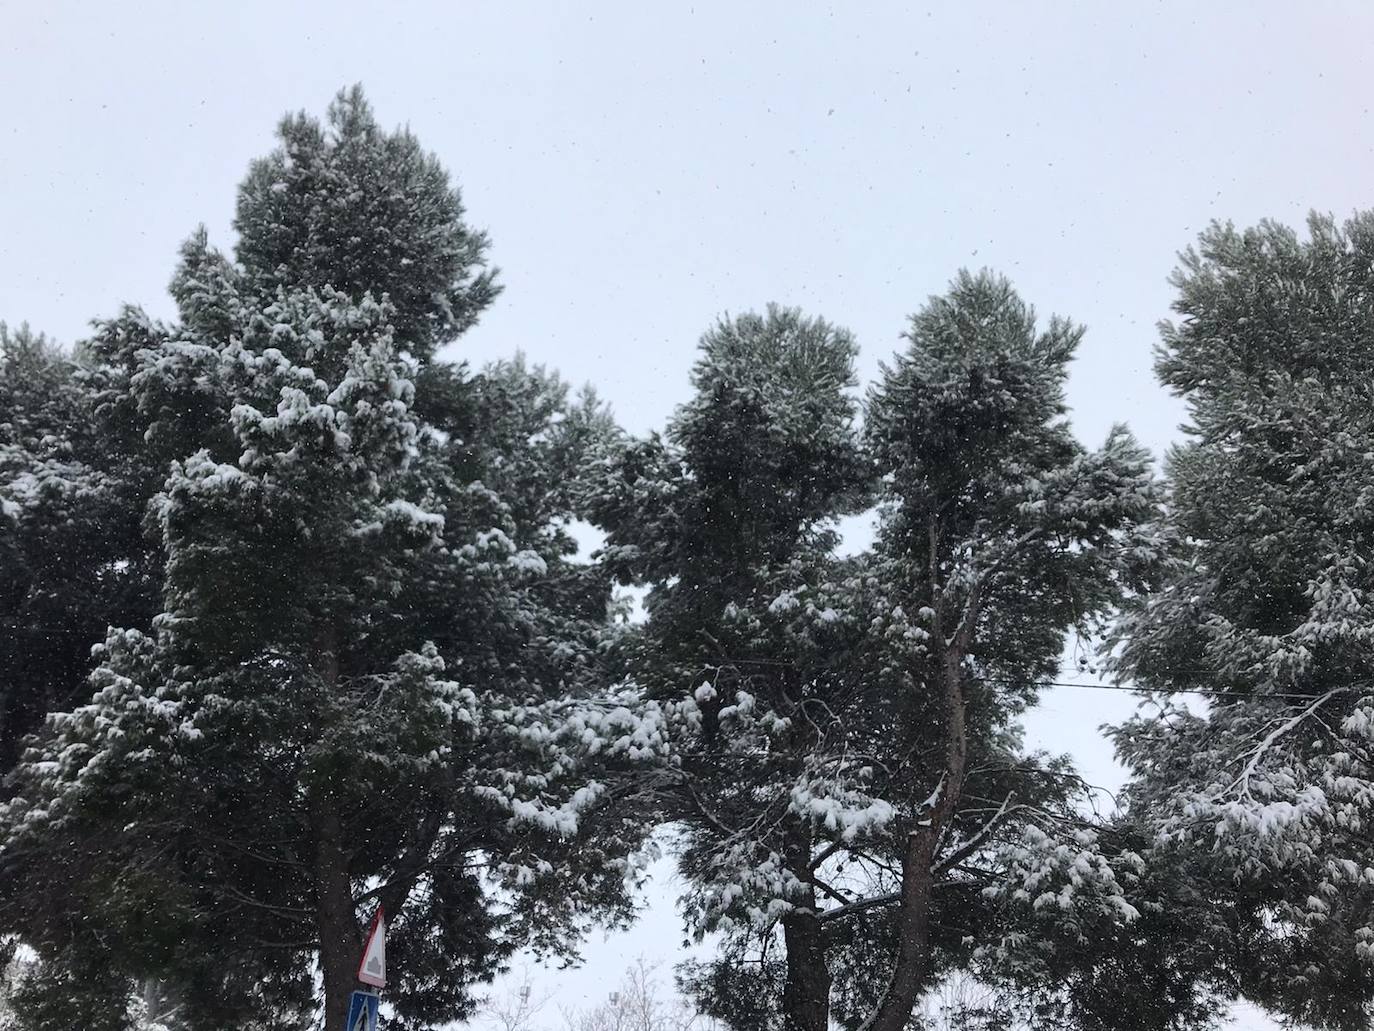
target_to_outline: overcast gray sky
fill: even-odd
[[[71,342],[126,301],[169,314],[165,288],[179,243],[201,222],[227,247],[235,184],[288,108],[321,112],[338,87],[361,80],[385,124],[408,123],[455,175],[474,223],[489,229],[507,292],[455,351],[477,362],[522,351],[600,389],[630,430],[655,428],[685,395],[696,337],[718,315],[778,302],[798,305],[855,331],[865,379],[896,346],[906,317],[963,265],[1001,269],[1042,312],[1068,314],[1089,327],[1069,388],[1078,431],[1091,444],[1122,419],[1158,454],[1174,436],[1181,410],[1152,380],[1154,323],[1168,314],[1173,257],[1209,219],[1300,221],[1311,208],[1343,215],[1370,203],[1374,9],[1363,3],[956,3],[925,11],[904,4],[692,3],[503,4],[79,3],[0,1],[0,315]],[[1094,727],[1129,710],[1129,698],[1061,690],[1031,722],[1035,741],[1073,749],[1098,781],[1117,777]],[[609,971],[639,938],[603,948],[580,991],[602,992]],[[678,938],[662,906],[640,935],[658,945]]]

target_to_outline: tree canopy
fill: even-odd
[[[0,329],[0,929],[6,1029],[291,1029],[343,1023],[367,919],[383,910],[389,930],[391,1027],[418,1031],[473,1017],[483,988],[521,947],[574,960],[586,929],[631,920],[642,870],[665,838],[686,884],[681,911],[689,931],[720,943],[715,957],[679,969],[679,985],[699,1009],[737,1031],[906,1031],[941,986],[974,986],[982,996],[958,1011],[984,1028],[1173,1031],[1214,1025],[1236,997],[1317,1027],[1357,1031],[1374,1009],[1374,697],[1370,688],[1370,459],[1374,454],[1374,216],[1311,219],[1307,239],[1280,225],[1211,226],[1174,276],[1179,321],[1163,326],[1157,374],[1188,403],[1190,422],[1158,481],[1148,453],[1119,425],[1093,450],[1073,433],[1064,385],[1084,328],[1037,312],[995,271],[962,271],[911,315],[901,348],[861,392],[854,335],[823,317],[780,305],[720,318],[702,334],[686,400],[656,433],[626,434],[596,394],[516,355],[478,369],[441,357],[500,295],[488,245],[442,165],[408,130],[385,131],[357,87],[339,93],[323,118],[292,114],[240,186],[230,249],[194,230],[174,263],[171,320],[126,304],[68,351],[26,326]],[[1146,704],[1111,734],[1132,776],[1117,810],[1101,815],[1069,758],[1027,749],[1020,719],[1059,675],[1067,641],[1103,641],[1108,665]],[[846,554],[839,521],[867,513],[877,528],[872,545]],[[643,590],[644,619],[625,620],[625,587]]]
[[[1,903],[6,928],[39,951],[43,976],[82,985],[61,1003],[119,1022],[122,976],[166,981],[185,1026],[299,1027],[315,1006],[311,967],[323,971],[326,1021],[341,1023],[364,915],[382,905],[390,918],[397,1026],[434,1026],[469,1012],[473,985],[489,979],[512,947],[530,941],[571,950],[570,925],[595,912],[614,920],[627,906],[620,856],[644,831],[600,814],[598,845],[571,846],[578,817],[596,803],[595,785],[576,779],[555,740],[567,723],[556,710],[594,684],[610,585],[593,567],[570,565],[569,499],[531,485],[567,480],[608,423],[593,398],[573,403],[558,377],[515,361],[478,374],[431,357],[490,301],[495,286],[482,267],[484,238],[468,229],[447,178],[407,133],[382,133],[356,89],[331,106],[328,133],[304,115],[282,123],[282,149],[254,166],[240,193],[238,261],[222,256],[200,231],[185,246],[171,287],[180,318],[168,326],[131,307],[98,326],[75,370],[21,334],[5,389],[50,400],[6,424],[5,543],[34,573],[13,604],[18,621],[49,597],[68,650],[56,693],[23,677],[23,664],[43,658],[22,641],[10,651],[18,711],[53,712],[8,785]],[[124,579],[137,577],[143,608],[118,609]],[[59,577],[91,583],[89,602],[71,590]],[[403,230],[394,254],[377,243]]]
[[[1371,692],[1369,460],[1374,451],[1374,357],[1369,338],[1374,319],[1374,217],[1365,213],[1340,226],[1328,217],[1312,216],[1307,239],[1274,222],[1243,231],[1218,223],[1203,233],[1174,276],[1180,322],[1164,326],[1157,368],[1162,381],[1187,401],[1191,420],[1185,441],[1169,454],[1169,516],[1157,527],[1158,548],[1170,558],[1160,590],[1136,600],[1119,626],[1118,670],[1159,697],[1158,709],[1115,728],[1118,750],[1132,769],[1130,812],[1155,836],[1157,857],[1203,885],[1189,906],[1201,938],[1220,955],[1232,955],[1219,990],[1240,994],[1316,1027],[1367,1028],[1374,988],[1374,857],[1369,836],[1374,702]]]

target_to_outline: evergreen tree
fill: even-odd
[[[120,1027],[129,978],[166,980],[184,1027],[295,1028],[313,1019],[315,962],[323,978],[326,1027],[342,1023],[361,944],[361,920],[379,905],[387,912],[396,1027],[427,1028],[470,1013],[472,984],[491,978],[508,951],[524,941],[570,951],[583,918],[627,913],[624,854],[645,829],[596,807],[602,792],[577,769],[588,733],[611,759],[627,751],[614,713],[570,718],[568,702],[595,680],[609,588],[593,567],[569,563],[568,510],[557,492],[535,500],[530,484],[567,480],[609,420],[593,399],[571,406],[557,377],[513,363],[476,376],[432,359],[494,296],[483,237],[467,228],[445,174],[407,133],[382,133],[356,89],[331,106],[329,131],[301,115],[283,122],[281,150],[254,166],[240,194],[237,261],[213,250],[202,232],[187,243],[172,286],[180,320],[163,326],[131,308],[99,327],[77,389],[100,427],[107,466],[127,470],[117,508],[152,535],[161,612],[142,624],[102,633],[86,703],[55,715],[11,780],[11,799],[0,814],[0,917],[41,955],[28,1013],[35,1022],[57,993]],[[28,501],[23,475],[0,485],[8,514]],[[83,520],[101,515],[78,495],[68,500]],[[597,828],[596,841],[573,840],[584,816]]]
[[[1155,694],[1159,711],[1130,720],[1114,732],[1120,754],[1132,769],[1129,812],[1155,844],[1151,863],[1171,865],[1198,888],[1188,901],[1193,944],[1227,956],[1231,976],[1217,990],[1241,994],[1288,1018],[1324,1028],[1366,1028],[1374,1012],[1374,854],[1369,829],[1374,800],[1374,701],[1369,678],[1374,645],[1370,607],[1369,459],[1374,452],[1374,215],[1365,213],[1339,227],[1330,217],[1311,216],[1307,240],[1271,221],[1245,231],[1214,223],[1174,275],[1180,322],[1163,326],[1157,373],[1190,407],[1186,441],[1168,455],[1169,517],[1159,526],[1159,547],[1171,557],[1162,590],[1136,602],[1120,628],[1119,672]],[[1195,690],[1209,692],[1205,706],[1181,703],[1170,696]]]
[[[1001,925],[1003,963],[1028,962],[1014,947],[1027,883],[1056,900],[1059,924],[1129,916],[1117,874],[1075,809],[1077,782],[1063,763],[1022,754],[1014,719],[1056,670],[1065,632],[1106,609],[1129,579],[1135,524],[1153,511],[1154,497],[1144,455],[1119,431],[1100,453],[1084,454],[1063,424],[1062,378],[1079,331],[1057,320],[1044,335],[1004,281],[965,276],[914,320],[911,349],[870,398],[867,459],[854,424],[852,344],[846,334],[782,309],[723,323],[705,337],[693,378],[697,396],[675,416],[666,439],[629,443],[604,464],[592,511],[609,532],[604,560],[624,578],[651,584],[648,624],[629,649],[632,676],[667,713],[675,761],[662,780],[663,816],[683,828],[680,864],[691,881],[688,916],[697,929],[725,932],[726,955],[683,976],[704,1010],[740,1028],[774,1025],[816,1031],[829,1023],[832,987],[842,1023],[861,1024],[877,1006],[910,1008],[944,968],[976,963],[978,941],[995,953]],[[875,473],[882,479],[883,531],[875,553],[838,562],[830,519],[865,504]],[[1058,926],[1048,913],[1034,922],[1042,938]],[[782,996],[775,1007],[758,1000],[768,990]]]
[[[465,209],[440,162],[406,129],[389,133],[379,127],[358,85],[340,93],[328,110],[327,128],[304,112],[286,117],[279,126],[280,148],[253,164],[239,192],[234,227],[238,234],[236,256],[256,296],[271,299],[280,291],[327,286],[358,302],[365,293],[390,300],[396,337],[416,358],[427,358],[472,325],[499,292],[494,270],[486,267],[487,236],[464,222]]]
[[[0,580],[0,771],[8,771],[18,759],[23,737],[38,727],[47,711],[76,704],[90,663],[90,647],[111,623],[146,622],[155,610],[156,588],[147,568],[150,549],[141,536],[138,511],[128,504],[131,487],[130,469],[106,449],[91,396],[83,387],[84,366],[43,336],[23,326],[12,333],[0,323],[0,564],[5,574]]]
[[[676,763],[664,788],[662,818],[678,823],[682,836],[681,865],[693,882],[689,916],[699,931],[780,924],[788,943],[783,1008],[788,1027],[825,1027],[829,985],[807,868],[819,846],[805,805],[792,798],[813,777],[812,762],[824,762],[816,717],[827,706],[836,654],[824,641],[829,616],[811,608],[805,620],[790,611],[795,591],[826,577],[836,536],[828,521],[863,504],[869,476],[858,447],[853,365],[856,348],[849,333],[790,309],[774,308],[721,322],[704,335],[692,378],[695,396],[674,415],[666,437],[626,443],[603,463],[591,513],[608,531],[603,560],[627,582],[650,584],[647,626],[629,642],[629,672],[649,698],[671,708]]]
[[[901,660],[885,670],[894,704],[907,707],[902,723],[915,729],[922,761],[909,765],[910,784],[926,785],[886,828],[900,878],[894,889],[889,983],[861,1026],[878,1031],[903,1029],[933,974],[937,885],[959,884],[966,866],[985,871],[981,897],[1042,912],[1042,934],[1052,948],[1055,920],[1080,928],[1136,915],[1122,895],[1136,864],[1129,853],[1114,854],[1052,794],[1020,805],[1012,783],[1000,798],[979,784],[988,766],[1008,765],[1008,722],[1033,699],[1039,685],[1054,676],[1067,629],[1092,634],[1093,626],[1138,579],[1147,559],[1139,529],[1158,506],[1145,452],[1117,427],[1100,450],[1088,453],[1074,440],[1067,423],[1062,383],[1082,330],[1059,317],[1038,330],[1034,312],[1000,276],[961,273],[944,297],[933,298],[911,321],[908,347],[869,395],[866,432],[883,483],[882,518],[874,558],[892,629],[910,644]],[[1023,936],[1012,933],[974,955],[1000,954],[1002,968],[1037,957],[1022,957]]]

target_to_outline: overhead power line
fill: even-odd
[[[1036,688],[1057,687],[1124,692],[1140,695],[1183,694],[1225,698],[1238,701],[1273,699],[1312,700],[1314,693],[1291,692],[1255,692],[1251,693],[1205,688],[1182,688],[1173,690],[1151,689],[1122,684],[1090,683],[1063,681],[1029,681],[1018,678],[974,675],[969,679],[989,683],[1023,683]],[[1369,677],[1350,681],[1342,686],[1355,687],[1366,684],[1374,690],[1374,684]]]

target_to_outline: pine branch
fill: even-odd
[[[1015,796],[1014,790],[1008,794],[999,808],[970,838],[966,843],[937,864],[932,867],[932,873],[941,876],[978,850],[1003,818],[1011,811],[1011,803]]]
[[[1225,791],[1237,790],[1240,798],[1254,799],[1249,790],[1249,782],[1266,752],[1281,738],[1295,729],[1334,696],[1352,691],[1351,687],[1339,687],[1331,690],[1313,701],[1294,716],[1269,733],[1250,754],[1249,759],[1241,773]]]

